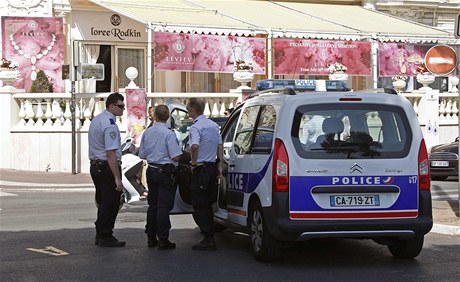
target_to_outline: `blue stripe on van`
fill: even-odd
[[[400,190],[399,196],[393,205],[388,208],[368,207],[352,208],[354,207],[345,208],[341,208],[340,211],[363,211],[370,210],[374,211],[378,210],[391,211],[418,210],[418,177],[413,175],[406,175],[404,176],[396,176],[392,177],[386,176],[337,176],[333,177],[329,176],[294,176],[290,177],[290,211],[308,212],[311,211],[315,212],[322,211],[332,211],[337,212],[337,209],[324,209],[317,204],[313,198],[311,191],[315,186],[330,186],[339,185],[344,187],[369,186],[378,187],[393,186],[397,186]],[[343,193],[346,194],[345,188]]]
[[[241,172],[234,172],[228,171],[228,178],[227,189],[232,190],[238,191],[246,193],[253,193],[259,185],[263,178],[264,178],[270,163],[272,162],[273,152],[267,160],[262,169],[258,172],[253,173]],[[271,176],[270,179],[271,182]]]

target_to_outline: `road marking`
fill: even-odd
[[[26,250],[35,252],[47,254],[55,256],[59,256],[68,255],[70,254],[66,252],[56,248],[52,246],[47,246],[45,247],[47,248],[43,249],[27,248]]]
[[[13,196],[19,196],[16,194],[4,192],[1,192],[0,190],[0,197]]]

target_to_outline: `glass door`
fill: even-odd
[[[126,76],[125,72],[128,67],[135,67],[138,72],[138,76],[134,81],[136,85],[140,88],[146,88],[146,65],[145,67],[146,50],[145,48],[137,47],[115,47],[116,55],[116,68],[115,72],[116,74],[116,90],[127,87],[130,81]]]

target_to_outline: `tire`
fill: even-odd
[[[423,235],[421,236],[416,236],[412,239],[408,240],[400,240],[393,244],[388,245],[388,248],[390,252],[394,257],[402,259],[412,259],[418,256],[420,253],[423,247],[424,240],[424,236]]]
[[[251,209],[250,214],[250,218],[249,225],[251,245],[252,251],[255,258],[259,261],[272,261],[278,258],[280,254],[281,248],[281,242],[275,239],[270,233],[265,222],[262,210],[260,203],[257,202]]]
[[[435,181],[442,181],[446,180],[448,176],[431,176],[431,179]]]

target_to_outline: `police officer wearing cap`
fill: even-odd
[[[189,136],[190,134],[189,144],[191,148],[191,169],[192,173],[191,180],[191,186],[192,205],[194,210],[193,217],[201,232],[204,238],[196,244],[192,246],[192,250],[216,250],[216,244],[214,239],[213,212],[212,204],[217,200],[217,190],[216,179],[218,171],[218,163],[223,156],[223,150],[222,139],[219,133],[219,126],[214,122],[203,115],[205,104],[204,100],[200,98],[190,98],[187,106],[187,110],[190,117],[194,120],[191,126]]]
[[[142,136],[139,152],[139,157],[147,160],[148,165],[147,172],[147,182],[149,190],[147,198],[149,206],[147,213],[147,220],[145,232],[148,237],[148,247],[152,248],[157,247],[158,250],[174,249],[177,245],[169,240],[169,231],[171,228],[169,214],[174,206],[174,200],[176,188],[173,184],[174,171],[182,154],[182,152],[175,134],[166,124],[169,117],[169,108],[164,105],[160,105],[155,108],[155,117],[156,121],[151,127],[147,128]]]
[[[90,167],[90,173],[96,189],[95,197],[97,206],[96,235],[95,244],[101,247],[122,247],[127,243],[117,240],[113,235],[113,230],[116,218],[118,213],[123,185],[122,186],[120,162],[121,158],[121,139],[119,130],[116,121],[116,116],[122,116],[125,108],[124,97],[118,93],[111,93],[106,100],[106,110],[95,117],[92,121],[88,132],[88,136]]]

